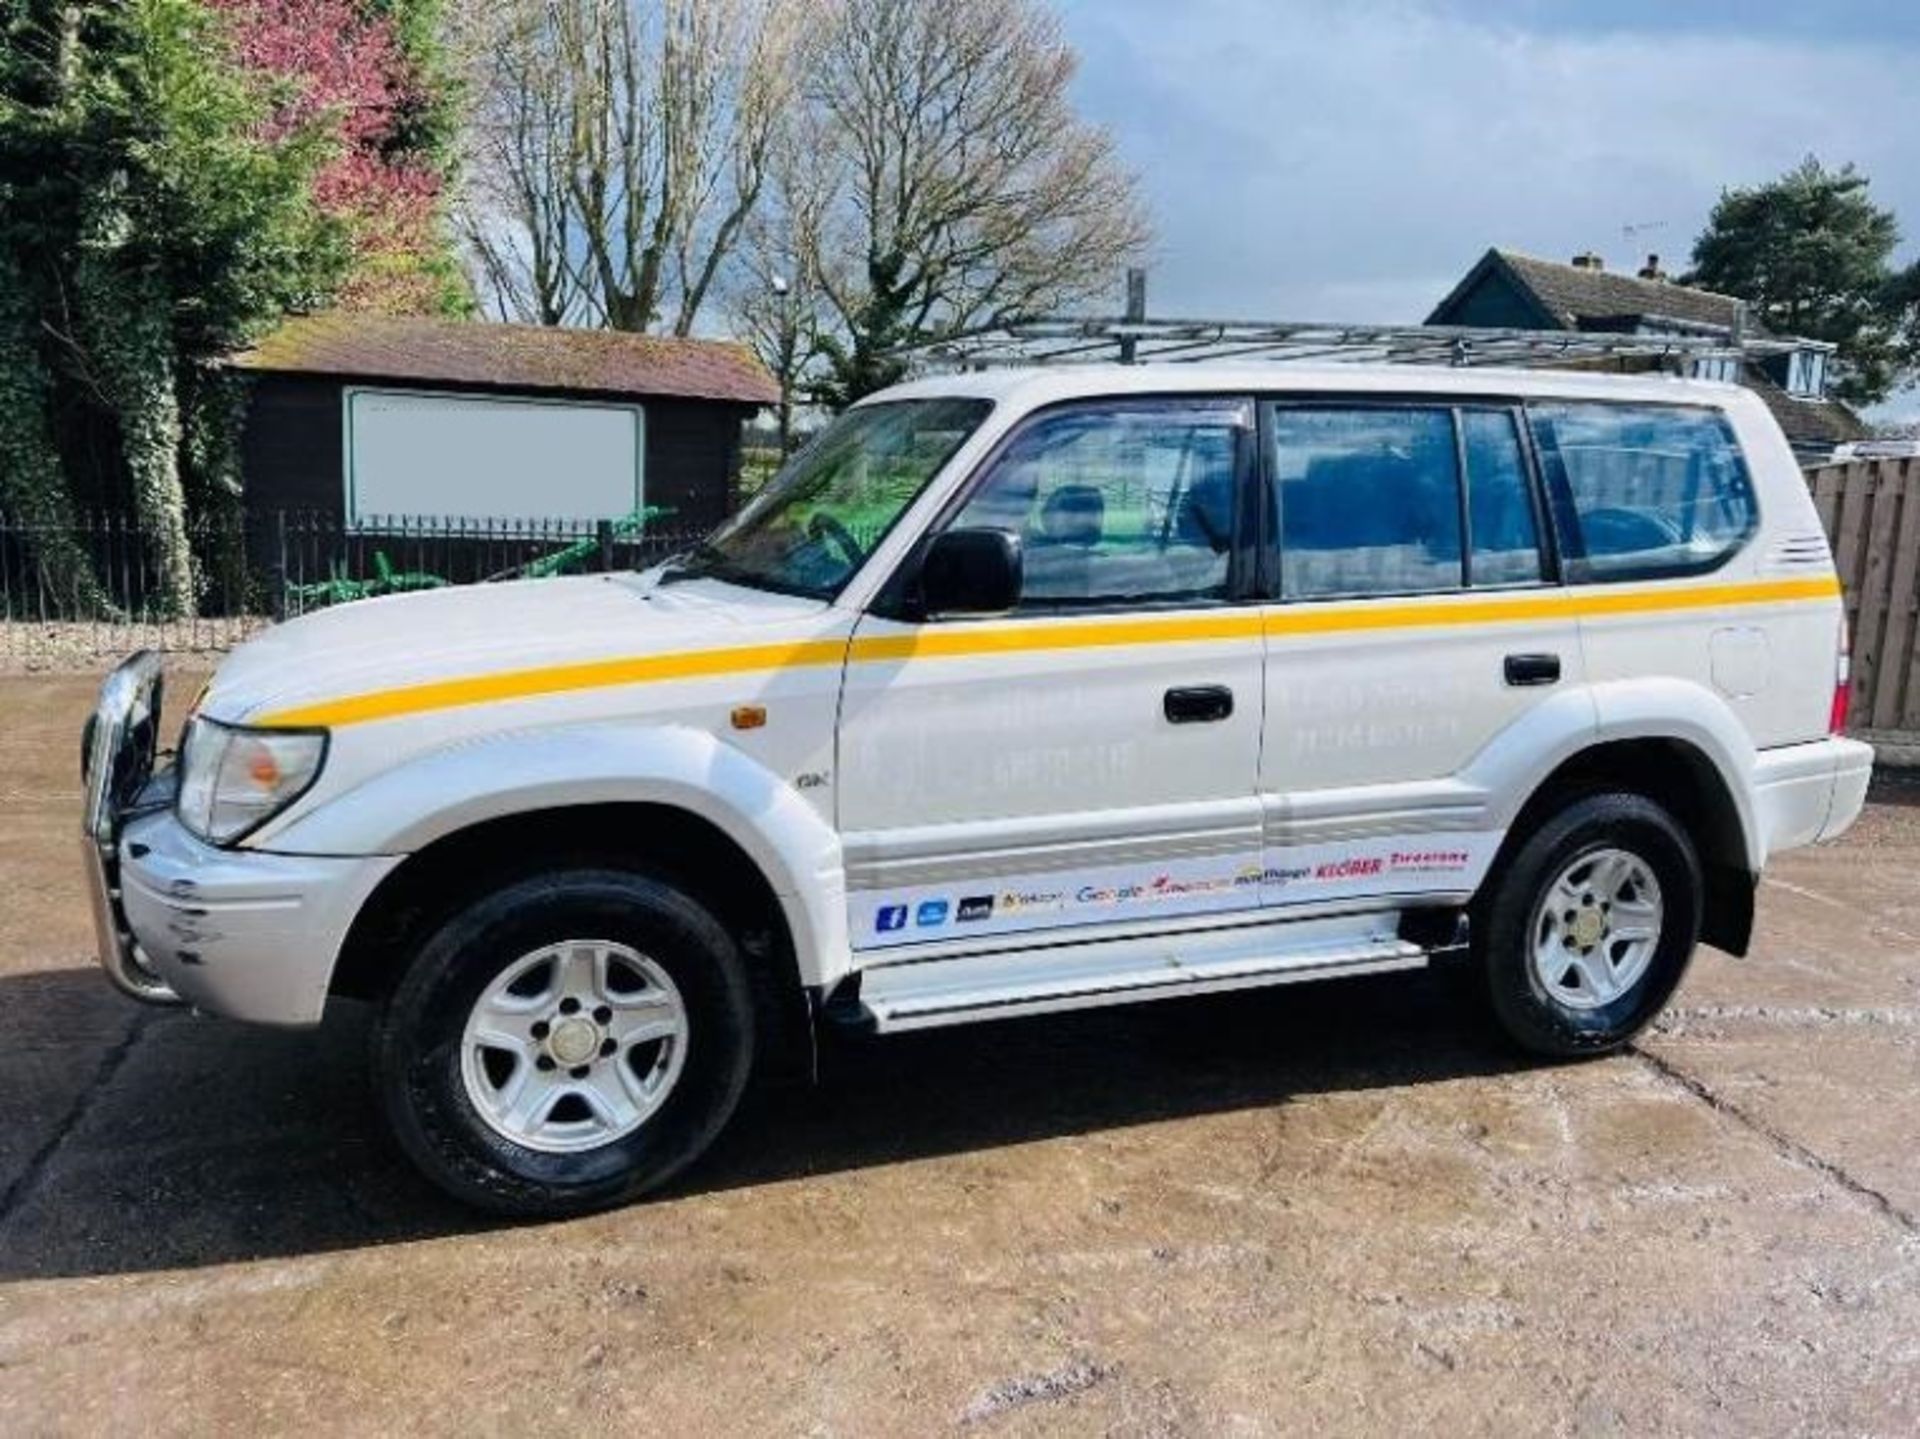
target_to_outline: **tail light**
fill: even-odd
[[[1839,735],[1845,730],[1849,715],[1851,679],[1850,672],[1850,633],[1844,615],[1839,622],[1838,640],[1835,664],[1835,681],[1830,710],[1829,735]]]

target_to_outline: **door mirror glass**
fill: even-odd
[[[920,575],[921,605],[925,615],[1006,613],[1017,605],[1022,590],[1023,562],[1020,536],[1004,528],[953,528],[936,537],[927,553]]]

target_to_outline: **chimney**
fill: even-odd
[[[1606,268],[1603,257],[1596,252],[1587,251],[1575,255],[1571,262],[1573,267],[1577,269],[1595,271],[1602,271]]]
[[[1645,267],[1638,272],[1638,278],[1648,281],[1664,282],[1669,278],[1660,265],[1660,258],[1657,253],[1648,255]]]

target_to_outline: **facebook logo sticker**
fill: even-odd
[[[909,913],[906,905],[890,905],[881,907],[877,912],[876,923],[876,932],[883,933],[898,931],[906,927]]]

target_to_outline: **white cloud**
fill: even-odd
[[[1679,268],[1721,187],[1767,180],[1812,151],[1831,163],[1854,160],[1920,238],[1920,167],[1913,162],[1920,112],[1920,50],[1777,38],[1676,33],[1557,33],[1482,22],[1414,0],[1361,0],[1336,6],[1299,0],[1072,0],[1063,7],[1069,35],[1082,51],[1081,106],[1114,129],[1126,159],[1143,175],[1159,228],[1150,302],[1157,313],[1417,321],[1490,243],[1558,257],[1596,247],[1615,265],[1635,265],[1652,249]],[[1621,226],[1652,221],[1664,227],[1627,239]]]

